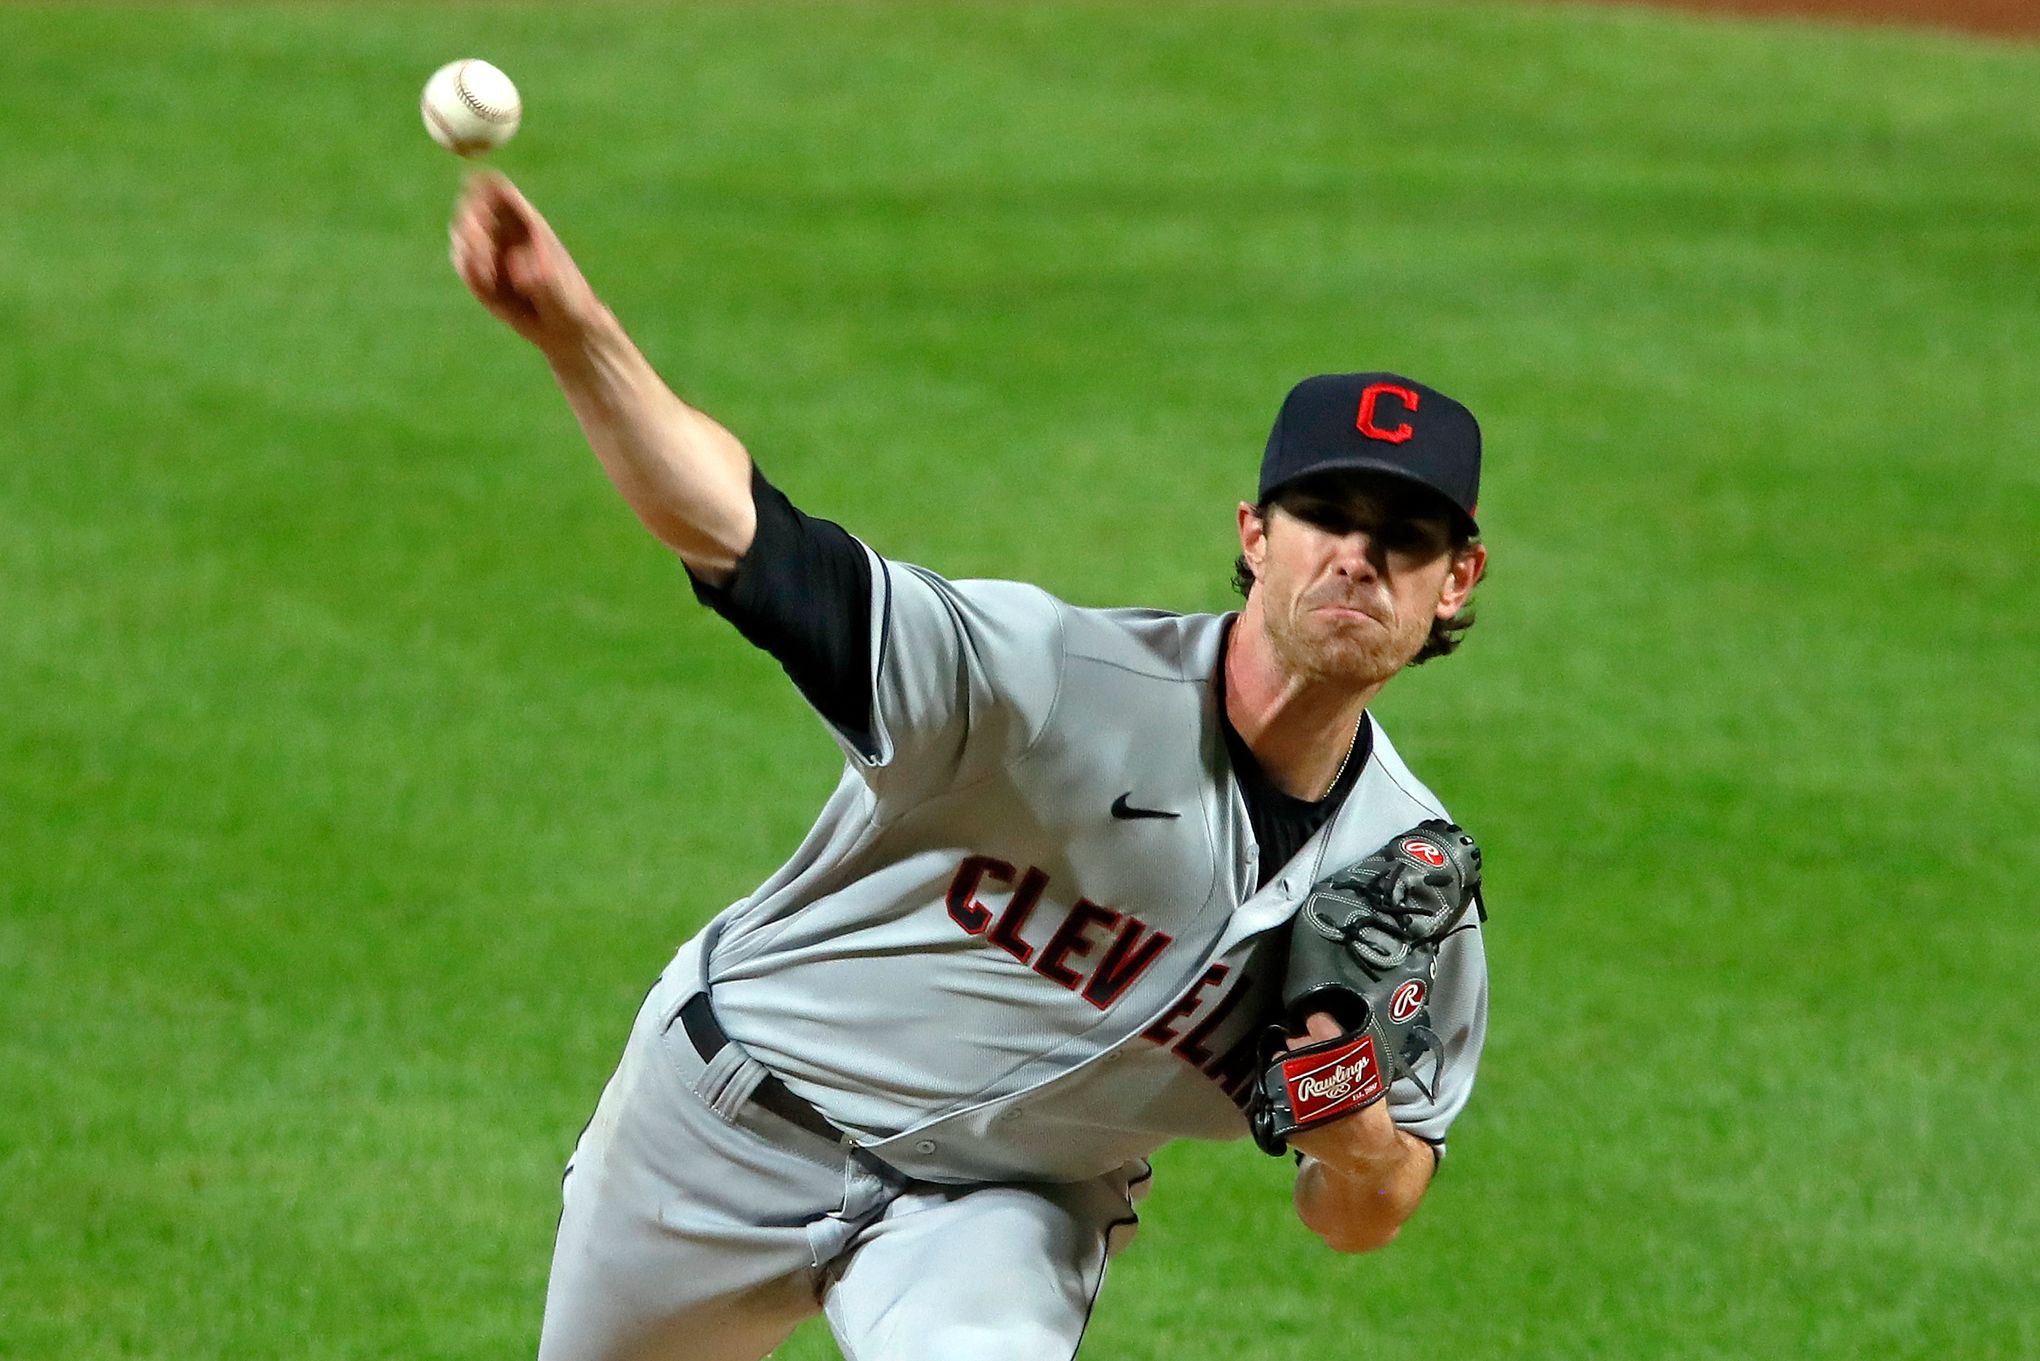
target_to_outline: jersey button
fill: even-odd
[[[923,1139],[916,1142],[913,1146],[917,1154],[928,1155],[936,1153],[938,1145],[935,1141],[928,1139]]]

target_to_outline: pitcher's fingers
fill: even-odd
[[[1306,1024],[1306,1032],[1309,1040],[1316,1041],[1339,1038],[1347,1029],[1326,1012],[1314,1012],[1308,1018]]]
[[[481,183],[476,177],[471,177],[464,185],[456,200],[452,217],[455,222],[470,220],[485,224],[494,214],[494,203]]]
[[[476,257],[494,257],[498,249],[487,228],[482,222],[474,218],[462,218],[455,221],[450,228],[451,238]]]
[[[542,219],[508,180],[498,172],[484,171],[476,174],[470,182],[478,209],[499,241],[507,242],[532,238],[543,232]]]
[[[499,247],[486,223],[480,215],[473,212],[463,211],[456,214],[448,228],[450,244],[476,268],[486,263],[488,275],[492,276],[496,273],[495,260],[499,253]]]
[[[478,244],[471,239],[464,239],[457,244],[457,268],[463,280],[479,299],[487,303],[493,303],[504,285],[499,252],[486,239]]]
[[[506,175],[494,170],[482,170],[475,172],[470,183],[491,201],[528,220],[538,219],[540,215]]]
[[[450,254],[453,269],[463,286],[478,299],[484,298],[487,290],[481,280],[477,278],[471,262],[459,247],[455,247]]]
[[[528,242],[510,248],[503,255],[504,273],[511,287],[527,297],[543,296],[550,292],[552,276],[543,253]]]
[[[471,233],[456,230],[450,233],[450,256],[457,274],[468,287],[479,296],[485,296],[495,290],[497,274],[494,250],[485,243],[477,244]]]

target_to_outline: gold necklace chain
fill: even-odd
[[[1333,777],[1325,792],[1326,797],[1336,788],[1350,761],[1357,744],[1357,738],[1361,723],[1365,722],[1364,718],[1356,723],[1347,748]]]

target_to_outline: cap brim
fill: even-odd
[[[1325,461],[1298,471],[1264,493],[1264,499],[1271,499],[1298,482],[1323,474],[1342,472],[1364,472],[1378,474],[1421,489],[1431,494],[1454,522],[1474,538],[1481,533],[1476,519],[1449,494],[1426,479],[1413,473],[1401,465],[1366,459],[1343,457]]]

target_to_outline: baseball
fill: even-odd
[[[424,88],[419,105],[426,130],[439,145],[463,157],[489,152],[507,142],[520,125],[522,109],[518,91],[507,75],[490,63],[477,59],[464,59],[448,63],[433,73]]]

